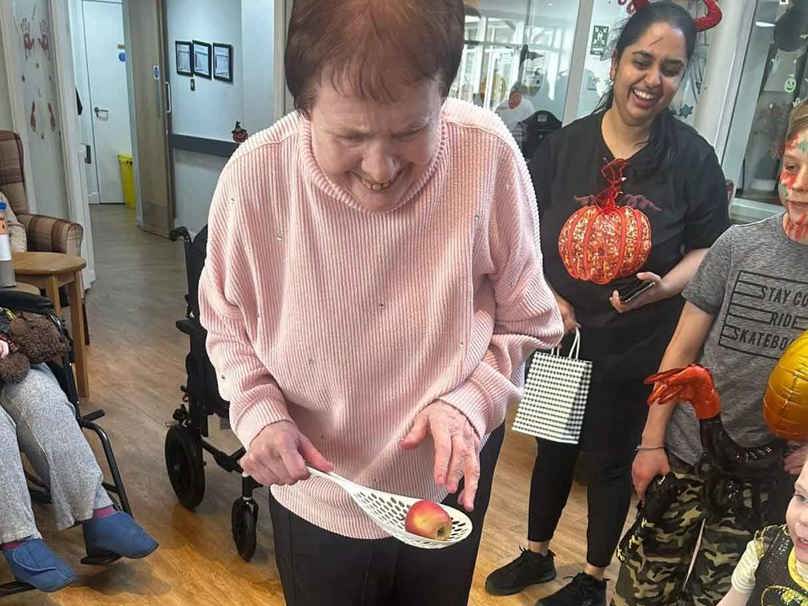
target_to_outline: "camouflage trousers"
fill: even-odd
[[[612,606],[715,606],[730,589],[732,573],[754,532],[745,519],[750,511],[766,506],[770,496],[765,488],[753,492],[752,487],[744,483],[730,501],[732,505],[723,511],[705,505],[705,467],[690,466],[671,457],[671,473],[649,484],[645,509],[639,510],[636,521],[623,538],[618,549],[618,557],[621,563]],[[700,532],[702,536],[694,558]],[[688,577],[691,561],[693,566]]]

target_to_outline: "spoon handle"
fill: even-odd
[[[356,485],[349,480],[333,472],[329,473],[323,472],[311,466],[306,466],[311,475],[323,478],[335,483],[350,493],[353,491]]]

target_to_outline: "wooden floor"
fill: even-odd
[[[258,549],[252,563],[242,562],[230,539],[230,507],[240,492],[240,478],[220,470],[214,463],[208,464],[206,498],[194,514],[178,505],[165,473],[163,439],[173,410],[180,400],[179,385],[184,381],[187,338],[176,330],[173,322],[184,314],[185,277],[182,245],[143,233],[135,225],[132,211],[122,206],[92,207],[97,280],[86,298],[91,338],[89,361],[91,396],[82,409],[104,408],[108,416],[101,422],[111,436],[136,516],[160,542],[160,548],[146,560],[120,562],[105,570],[82,566],[83,546],[80,528],[57,533],[50,524],[47,507],[36,508],[37,519],[48,543],[74,566],[81,578],[77,584],[50,596],[32,592],[0,600],[0,605],[214,605],[280,605],[284,603],[273,558],[271,525],[264,496],[259,497]],[[510,597],[495,598],[484,593],[485,575],[515,556],[526,535],[526,503],[534,452],[533,439],[508,431],[497,470],[470,601],[470,605],[530,606],[580,570],[585,552],[586,505],[582,487],[575,486],[554,543],[559,580]],[[220,446],[236,446],[233,436],[217,431],[214,439]],[[0,582],[11,578],[4,561],[0,557]],[[608,576],[616,578],[616,567],[612,565]]]

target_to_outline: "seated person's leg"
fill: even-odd
[[[75,419],[75,411],[53,375],[46,366],[34,366],[20,383],[4,385],[0,391],[0,404],[15,421],[20,447],[30,461],[37,474],[50,488],[56,525],[61,530],[92,517],[94,509],[110,506],[112,502],[106,492],[98,490],[102,481],[102,473],[92,451]]]
[[[0,409],[0,546],[12,572],[17,580],[26,582],[43,591],[54,591],[63,587],[75,580],[75,575],[68,565],[57,556],[43,543],[36,527],[26,480],[21,463],[14,422],[1,407]]]
[[[35,521],[31,506],[31,501],[21,460],[14,421],[0,407],[0,544],[10,543],[27,538],[41,538],[37,530]]]
[[[50,488],[58,529],[68,528],[80,522],[85,523],[85,538],[90,553],[110,552],[127,557],[144,557],[158,546],[127,514],[113,511],[111,500],[102,485],[103,476],[94,455],[75,418],[74,410],[52,373],[45,365],[33,366],[21,383],[4,385],[0,393],[0,404],[16,422],[19,444],[40,477]]]

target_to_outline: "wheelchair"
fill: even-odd
[[[105,416],[104,410],[100,409],[84,414],[80,410],[79,398],[71,365],[73,361],[72,341],[63,324],[56,314],[50,299],[36,295],[0,289],[0,306],[16,311],[40,314],[49,318],[65,336],[71,345],[70,353],[64,357],[60,364],[48,364],[60,386],[74,407],[78,424],[84,430],[94,433],[100,442],[112,477],[110,481],[104,480],[103,485],[112,498],[115,508],[131,515],[131,509],[119,468],[108,435],[95,421]],[[27,474],[32,501],[47,504],[51,503],[49,489],[42,481],[31,474]],[[27,584],[15,581],[0,584],[0,598],[35,589]],[[116,557],[93,558],[88,556],[81,560],[83,564],[101,566],[108,565],[120,558]]]
[[[176,322],[176,327],[190,338],[190,350],[186,357],[187,383],[181,387],[183,403],[173,412],[173,419],[165,438],[165,460],[170,483],[181,504],[192,511],[202,502],[205,490],[205,463],[202,451],[207,451],[222,469],[242,475],[242,470],[237,461],[246,453],[243,447],[231,453],[220,450],[208,441],[209,434],[208,417],[214,415],[225,421],[229,418],[229,403],[220,396],[215,371],[208,357],[205,344],[207,334],[199,320],[198,286],[206,254],[207,227],[203,228],[193,240],[185,226],[170,231],[170,238],[174,241],[183,237],[187,277],[186,312],[184,318]],[[250,561],[255,553],[258,507],[252,492],[260,486],[250,476],[242,477],[242,495],[234,500],[231,511],[231,533],[239,555],[246,561]]]

